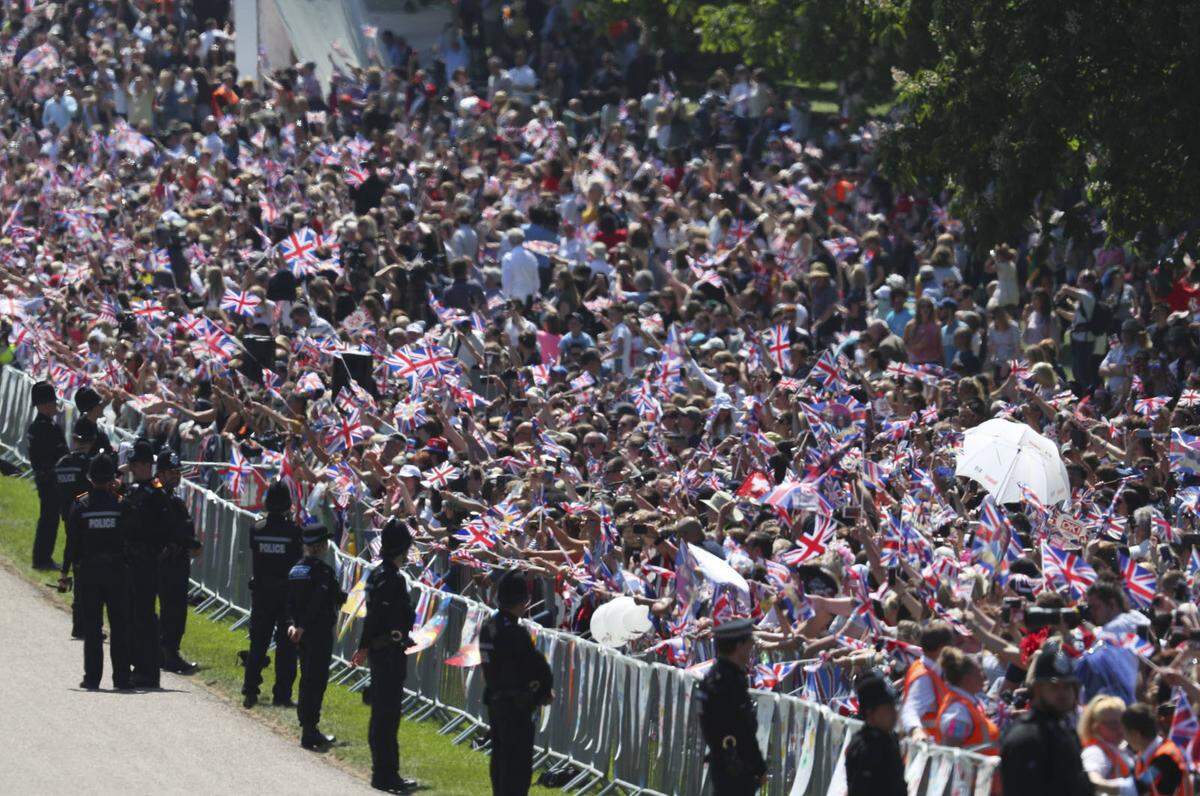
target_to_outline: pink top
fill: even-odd
[[[914,321],[914,328],[911,334],[906,334],[906,347],[911,364],[942,364],[943,354],[939,327],[936,321],[919,324]]]

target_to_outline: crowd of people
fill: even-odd
[[[800,94],[741,64],[694,80],[683,57],[651,49],[634,22],[595,27],[573,2],[460,3],[431,63],[394,33],[369,31],[373,63],[363,69],[335,59],[332,83],[322,85],[314,63],[263,64],[258,80],[234,68],[232,23],[198,1],[70,0],[53,4],[5,3],[0,58],[6,90],[0,100],[0,363],[48,380],[67,399],[86,387],[94,416],[134,415],[155,447],[201,453],[189,473],[254,509],[272,479],[287,485],[297,510],[324,520],[342,550],[377,557],[379,527],[393,515],[415,518],[411,564],[428,585],[484,596],[494,573],[518,568],[529,576],[535,622],[588,635],[593,611],[619,594],[648,606],[654,631],[628,644],[629,653],[702,672],[713,661],[713,629],[743,616],[753,619],[755,687],[783,689],[855,714],[852,681],[866,669],[903,685],[901,727],[911,737],[996,752],[1002,729],[1027,707],[1033,659],[1049,638],[1080,683],[1085,767],[1106,793],[1153,781],[1156,793],[1190,792],[1200,622],[1195,608],[1200,382],[1193,262],[1178,250],[1181,230],[1148,230],[1134,240],[1115,239],[1079,190],[1042,198],[1021,234],[985,253],[936,190],[902,189],[883,176],[875,147],[884,128],[848,97],[842,114],[815,120]],[[1071,483],[1067,501],[996,504],[980,484],[954,475],[963,432],[995,417],[1022,423],[1057,443]]]

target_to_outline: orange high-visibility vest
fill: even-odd
[[[936,726],[940,729],[942,715],[953,703],[958,702],[965,706],[972,719],[973,727],[972,734],[962,741],[962,746],[980,754],[995,756],[999,754],[998,738],[1000,734],[998,726],[989,718],[974,700],[966,698],[948,688],[937,710]]]
[[[903,691],[904,700],[907,700],[912,686],[917,680],[923,677],[928,677],[933,687],[934,695],[934,700],[932,708],[921,715],[922,728],[935,742],[939,736],[937,719],[940,706],[948,690],[943,678],[935,671],[927,666],[923,659],[918,659],[910,665],[905,675]]]
[[[1154,760],[1161,757],[1168,757],[1175,763],[1181,774],[1181,783],[1172,793],[1165,793],[1159,790],[1156,782],[1152,782],[1150,793],[1154,796],[1193,796],[1193,787],[1188,766],[1184,757],[1176,745],[1169,739],[1164,739],[1147,762],[1139,755],[1135,764],[1134,775],[1139,778]]]
[[[1100,748],[1109,760],[1111,766],[1109,779],[1123,778],[1130,776],[1130,767],[1124,756],[1115,748],[1110,744],[1099,739],[1093,739],[1088,741],[1084,744],[1084,748],[1095,746]]]

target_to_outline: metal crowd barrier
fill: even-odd
[[[570,634],[530,625],[555,674],[555,700],[538,715],[536,741],[538,767],[569,772],[565,790],[581,793],[691,794],[710,793],[693,690],[699,680],[677,668],[636,659]],[[418,625],[441,628],[431,645],[411,657],[405,707],[410,718],[437,720],[454,743],[472,742],[486,748],[486,711],[482,699],[482,673],[477,666],[446,663],[477,640],[463,631],[490,610],[481,603],[457,595],[434,591],[410,578],[420,598]],[[844,750],[859,723],[820,705],[787,695],[755,691],[760,743],[768,759],[770,778],[763,792],[771,796],[841,796],[845,793]],[[214,618],[236,616],[235,627],[245,623],[249,608],[249,551],[245,538],[254,516],[191,480],[180,487],[193,513],[204,546],[201,556],[193,561],[192,581],[202,609]],[[911,796],[988,796],[998,760],[945,747],[915,745],[908,749],[906,776]],[[25,429],[32,416],[27,375],[6,367],[0,373],[0,456],[22,464]],[[358,691],[369,684],[369,672],[348,665],[358,640],[360,617],[342,614],[330,679]],[[371,564],[334,550],[345,590],[351,593]],[[112,428],[117,441],[135,436],[129,429]]]

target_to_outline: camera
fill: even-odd
[[[1025,611],[1025,625],[1028,630],[1035,631],[1045,627],[1055,627],[1061,624],[1071,629],[1078,627],[1082,621],[1082,617],[1077,608],[1048,608],[1032,606]]]

